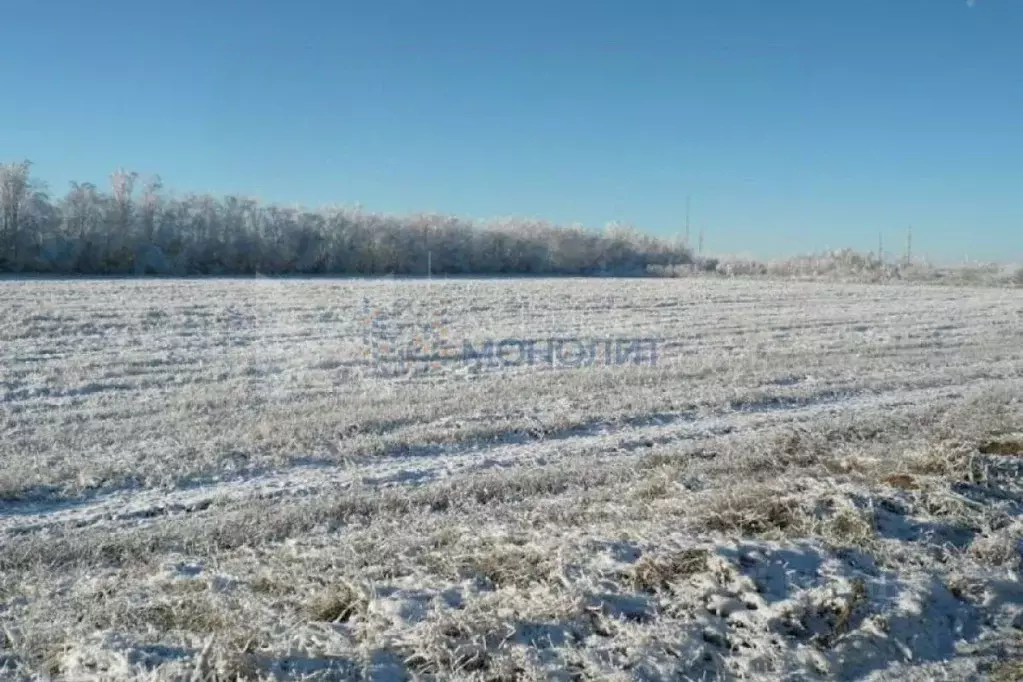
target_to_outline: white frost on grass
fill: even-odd
[[[1012,679],[1021,652],[1023,540],[1023,343],[1022,292],[737,281],[536,281],[368,282],[212,280],[5,283],[0,292],[0,676],[33,679],[638,679]],[[659,365],[569,369],[514,367],[472,372],[457,358],[391,378],[374,374],[360,346],[362,299],[413,298],[447,318],[452,339],[645,336],[659,339]]]

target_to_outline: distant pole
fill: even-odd
[[[428,251],[428,280],[432,279],[432,251]]]
[[[702,227],[699,233],[698,252],[699,255],[702,255],[703,246],[704,242],[704,233]]]
[[[879,232],[878,239],[878,259],[881,264],[885,263],[884,262],[883,239],[883,234]]]
[[[685,230],[685,246],[688,247],[690,243],[690,197],[688,194],[686,197],[686,207]]]
[[[909,225],[907,231],[906,256],[906,266],[911,265],[912,259],[912,225]]]

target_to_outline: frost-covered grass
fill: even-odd
[[[87,679],[756,679],[1010,679],[1023,660],[1023,482],[1023,291],[706,280],[161,281],[3,282],[0,300],[0,677]],[[404,366],[366,354],[367,317],[394,327],[427,321],[432,334],[460,350],[462,339],[625,338],[657,339],[657,364],[552,369],[543,365],[477,368],[446,352],[421,352]]]
[[[724,255],[698,258],[695,263],[661,266],[650,266],[649,273],[661,276],[685,277],[697,274],[736,277],[762,277],[788,280],[869,283],[904,283],[960,286],[1023,287],[1023,265],[1009,263],[965,261],[960,263],[939,265],[917,260],[908,261],[904,258],[881,258],[877,253],[865,253],[846,248],[767,261],[747,257]]]

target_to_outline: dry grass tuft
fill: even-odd
[[[557,564],[551,557],[537,549],[512,546],[490,548],[481,552],[457,558],[455,564],[459,575],[464,578],[483,578],[498,588],[505,587],[527,588],[532,585],[547,583],[557,576]]]
[[[670,589],[671,585],[690,576],[707,570],[710,551],[700,548],[692,548],[662,556],[650,555],[643,556],[627,573],[627,578],[634,589],[647,592],[654,592],[665,589]]]
[[[752,451],[744,457],[746,466],[752,476],[773,475],[795,469],[809,469],[827,462],[833,449],[825,433],[800,427],[787,427],[756,444]]]
[[[995,663],[990,671],[988,679],[992,682],[1020,682],[1023,678],[1023,660],[1006,660]]]
[[[870,511],[857,508],[851,504],[844,504],[827,517],[819,526],[818,533],[831,544],[837,546],[847,546],[870,547],[877,537],[876,523],[873,515]]]
[[[904,490],[917,490],[921,487],[916,478],[909,474],[901,473],[887,475],[881,480],[887,485]]]
[[[201,679],[208,682],[239,682],[253,680],[267,680],[272,678],[257,662],[251,642],[241,643],[230,641],[220,641],[211,637],[197,658],[192,679]]]
[[[799,534],[806,529],[809,514],[797,498],[766,487],[738,492],[731,491],[709,500],[703,515],[703,528],[721,533],[759,536],[766,535],[786,535]]]
[[[921,452],[913,452],[906,455],[904,467],[912,473],[923,475],[938,476],[947,480],[974,483],[982,483],[986,478],[985,462],[977,456],[976,449],[967,445],[952,443],[939,443]]]
[[[493,618],[481,618],[475,614],[465,614],[458,617],[446,615],[423,630],[410,647],[403,661],[410,671],[419,675],[448,677],[460,673],[486,673],[493,662],[495,645],[511,634]]]
[[[1023,439],[1006,439],[1004,440],[992,440],[982,443],[978,448],[980,453],[988,455],[993,455],[1023,457]]]
[[[250,584],[250,588],[255,592],[260,594],[278,598],[288,596],[294,594],[295,588],[293,581],[276,578],[268,574],[264,574],[253,579]]]
[[[827,647],[833,647],[836,641],[844,634],[850,630],[854,617],[859,609],[863,608],[868,602],[868,592],[865,581],[861,578],[854,578],[851,583],[851,593],[834,606],[834,622],[831,632],[821,638],[820,645]]]
[[[1018,568],[1023,567],[1023,522],[1018,520],[1008,526],[999,530],[980,535],[973,540],[968,549],[970,556],[988,565],[999,567],[1005,567]]]
[[[175,631],[208,634],[223,632],[231,628],[234,622],[234,615],[211,603],[209,599],[197,595],[156,602],[143,606],[133,613],[135,622],[162,631]]]
[[[346,622],[356,615],[365,613],[369,603],[368,596],[361,590],[347,582],[343,582],[315,596],[309,607],[309,614],[314,621],[334,623],[339,622]]]

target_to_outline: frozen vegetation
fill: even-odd
[[[699,275],[864,282],[904,282],[1023,287],[1023,264],[971,263],[940,267],[894,254],[866,254],[846,249],[770,261],[697,255],[682,240],[654,237],[626,224],[611,223],[600,230],[555,225],[543,220],[518,218],[474,220],[439,214],[387,215],[347,206],[304,207],[273,204],[242,196],[176,195],[166,190],[157,175],[146,178],[120,169],[110,175],[108,191],[89,182],[75,183],[61,196],[54,196],[32,176],[30,162],[0,164],[0,273],[48,275],[416,275],[603,275],[677,277]]]
[[[366,679],[545,680],[1018,680],[1023,672],[1023,290],[692,278],[425,281],[233,280],[11,281],[0,283],[0,679],[194,680]],[[553,338],[564,345],[551,357],[542,350]]]
[[[644,235],[628,226],[612,224],[599,231],[573,226],[560,227],[541,220],[512,219],[481,221],[431,214],[399,216],[374,213],[351,207],[333,206],[314,208],[269,204],[250,197],[197,195],[176,196],[165,191],[159,177],[146,178],[121,170],[111,174],[109,192],[89,183],[74,183],[63,197],[55,199],[30,175],[31,163],[0,164],[0,273],[103,275],[325,275],[527,274],[594,275],[598,274],[643,275],[649,267],[690,263],[691,255],[680,243]]]

